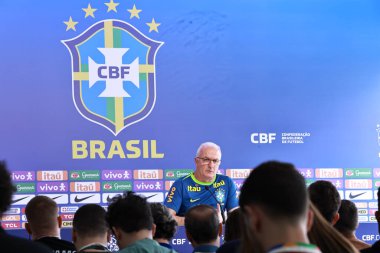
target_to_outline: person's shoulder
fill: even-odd
[[[232,240],[234,241],[229,241],[223,244],[216,252],[217,253],[229,253],[240,252],[240,248],[241,242],[240,240]]]
[[[351,239],[349,240],[353,245],[355,248],[360,250],[365,249],[371,247],[371,245],[366,243],[365,242],[360,240],[356,238],[355,239]]]
[[[377,241],[370,247],[360,250],[361,253],[380,253],[380,240],[378,241]]]
[[[13,253],[13,252],[18,253],[51,253],[51,250],[45,246],[38,243],[21,238],[16,237],[14,236],[6,235],[0,237],[0,245],[4,245],[6,247],[5,248],[2,246],[2,250],[4,250],[4,252]]]
[[[137,241],[134,243],[119,251],[117,252],[120,253],[152,253],[175,253],[175,251],[164,247],[160,245],[155,241],[147,238],[142,240]]]
[[[54,237],[44,237],[37,240],[35,241],[45,245],[46,245],[54,250],[65,250],[67,253],[74,252],[76,251],[75,246],[73,243],[65,240]]]
[[[173,184],[178,184],[187,183],[192,181],[192,176],[191,178],[192,173],[188,173],[190,174],[181,177],[175,180]]]

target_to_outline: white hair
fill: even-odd
[[[201,144],[197,150],[196,155],[196,157],[198,157],[200,153],[200,151],[204,148],[209,147],[214,148],[218,150],[220,154],[220,158],[222,155],[222,154],[220,146],[212,142],[205,142]]]

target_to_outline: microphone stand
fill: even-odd
[[[216,197],[214,193],[210,190],[209,186],[205,186],[205,189],[209,192],[210,192],[211,195],[214,199],[219,205],[220,207],[220,211],[222,218],[222,224],[225,224],[225,216],[222,204]]]

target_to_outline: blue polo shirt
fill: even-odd
[[[177,216],[184,216],[188,209],[195,205],[204,204],[210,205],[217,209],[217,203],[216,198],[221,204],[221,208],[228,211],[238,206],[238,201],[237,197],[236,186],[232,179],[227,176],[217,174],[212,182],[207,183],[201,182],[195,178],[194,173],[190,173],[190,174],[176,180],[171,187],[163,205],[174,210]]]

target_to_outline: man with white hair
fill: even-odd
[[[238,206],[238,202],[235,183],[227,176],[221,175],[217,173],[221,160],[221,149],[217,144],[210,142],[205,142],[198,148],[196,156],[194,159],[196,167],[195,171],[184,177],[177,179],[173,184],[169,191],[164,203],[180,225],[184,225],[184,216],[188,209],[199,204],[205,204],[210,205],[217,209],[222,219],[223,219],[225,211],[230,211]]]

